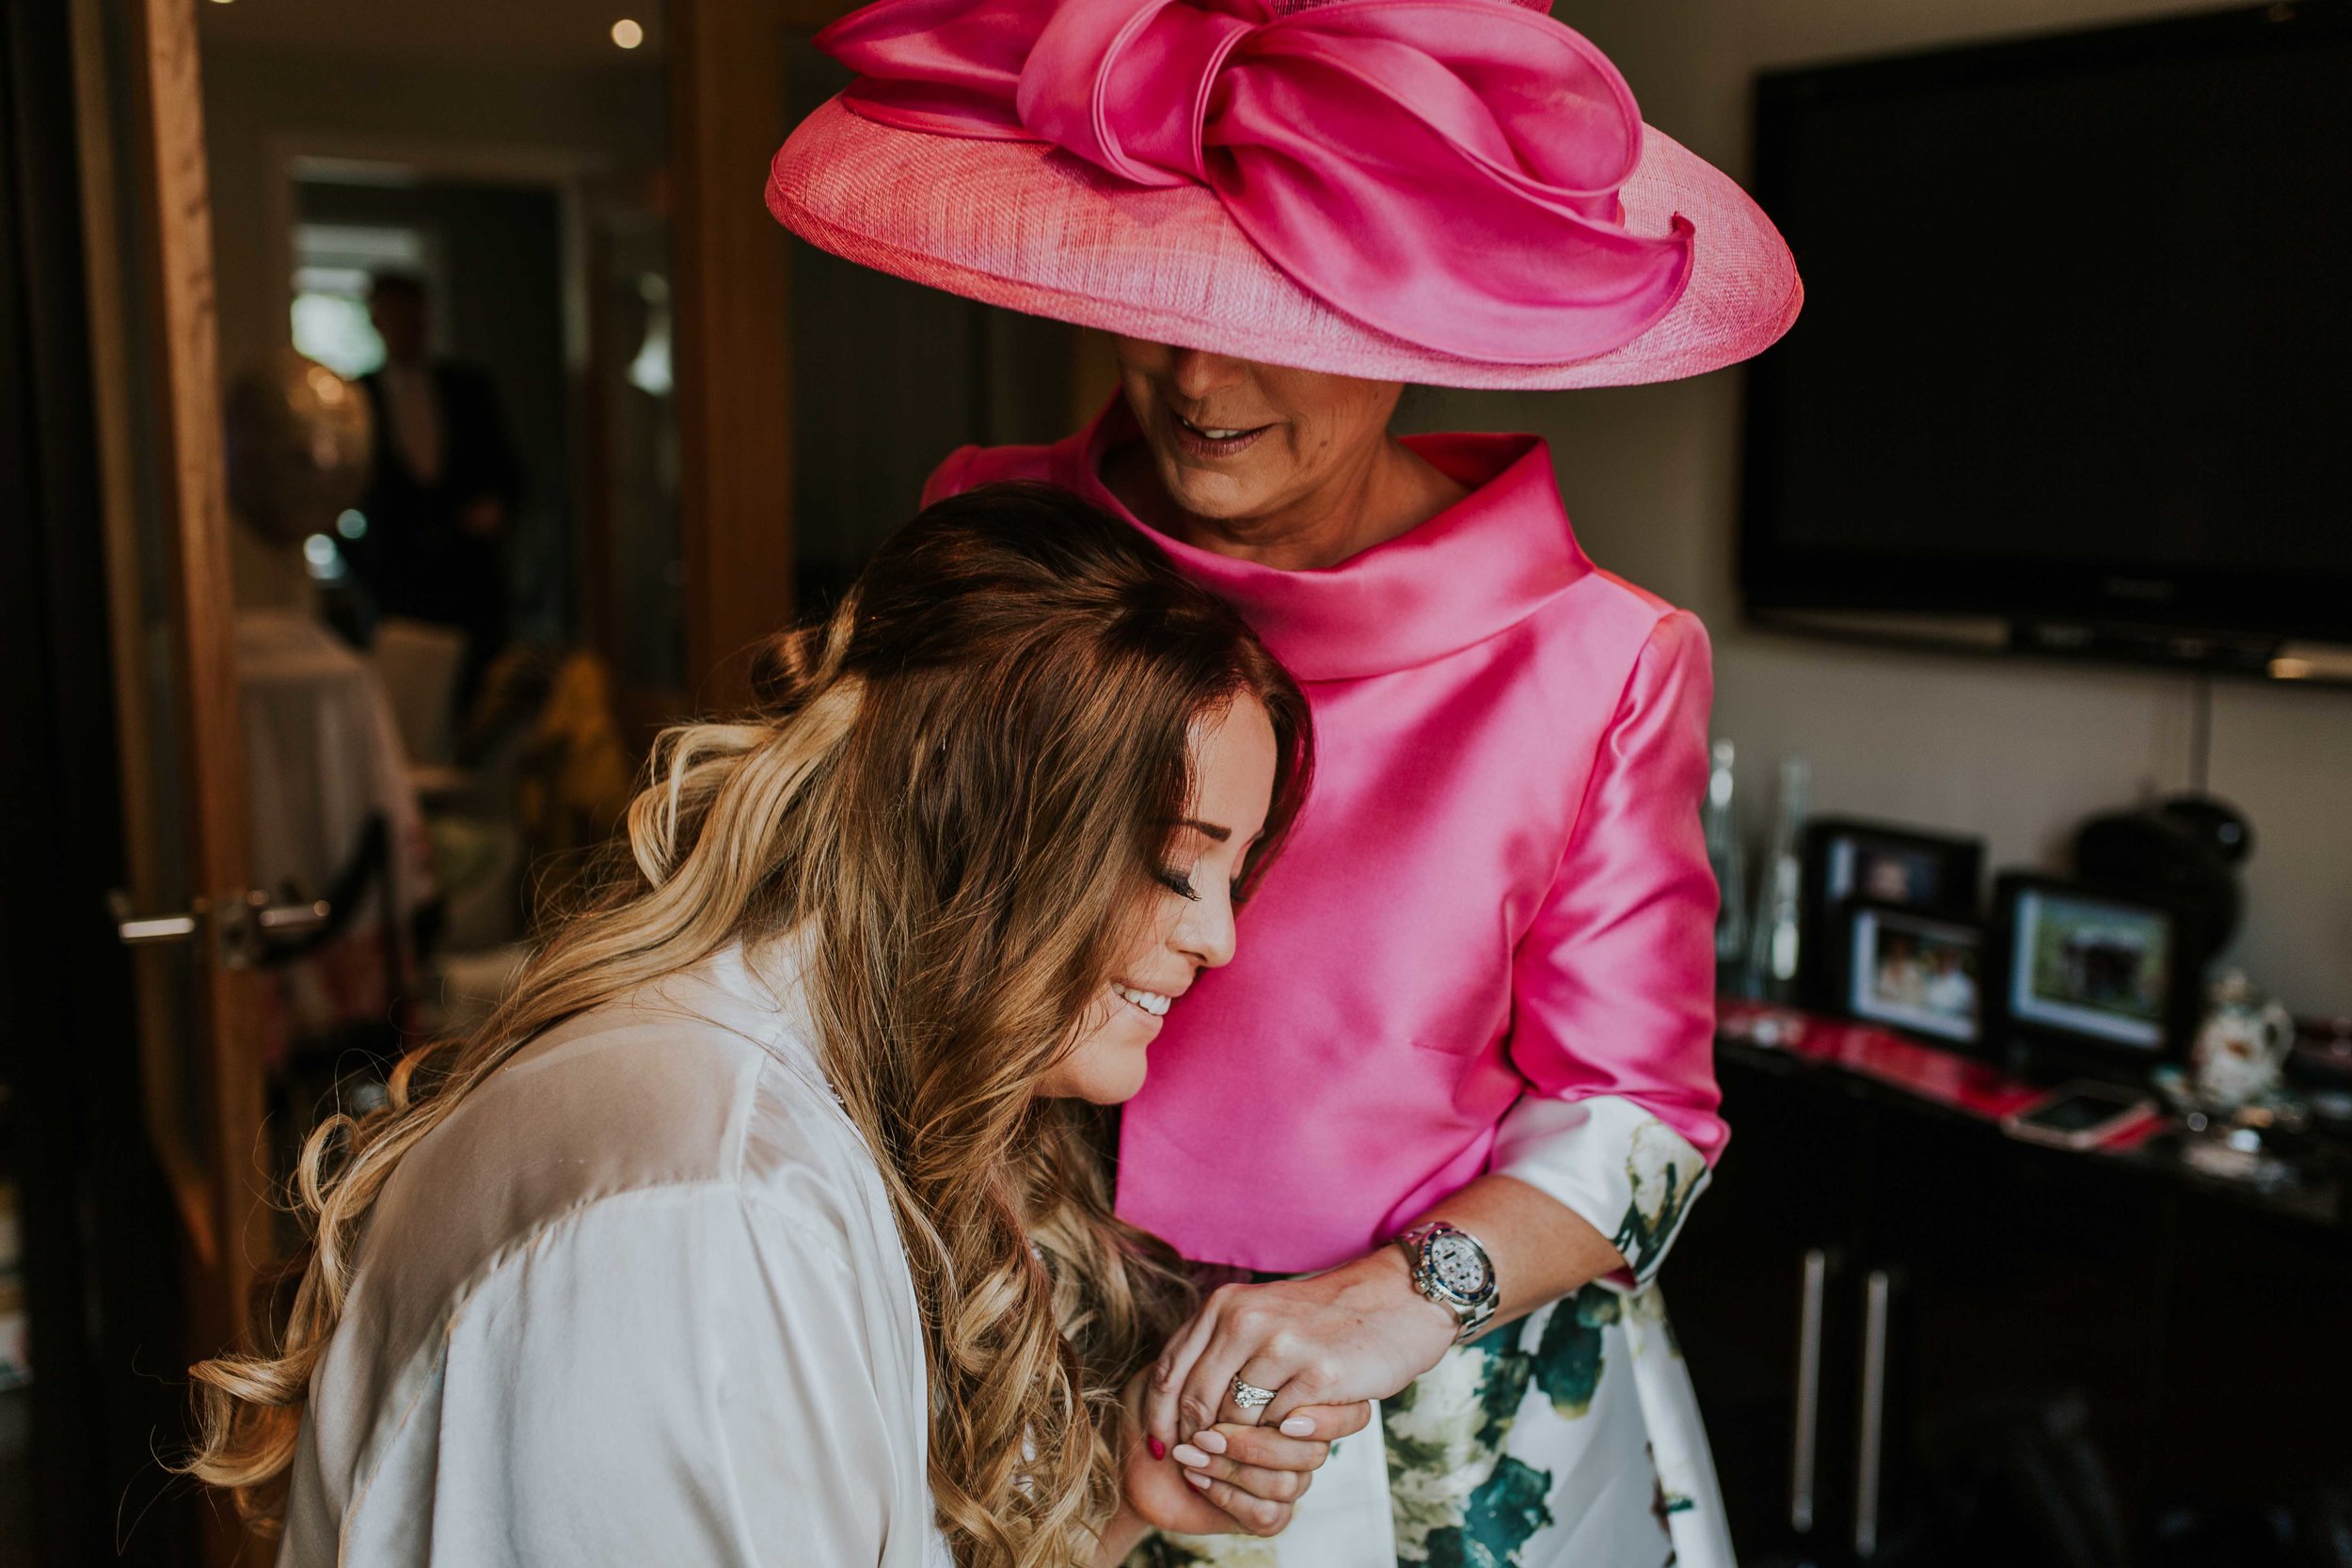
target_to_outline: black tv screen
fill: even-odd
[[[1934,610],[2352,641],[2352,5],[2326,0],[1929,55],[1776,73],[1759,81],[1756,195],[1789,240],[1808,286],[1804,311],[1786,340],[1755,365],[1749,386],[1741,580],[1751,609]]]

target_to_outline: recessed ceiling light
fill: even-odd
[[[611,31],[612,41],[619,47],[626,50],[638,48],[644,40],[644,32],[643,27],[636,20],[625,18],[613,23]]]

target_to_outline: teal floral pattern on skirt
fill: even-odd
[[[1711,1463],[1690,1381],[1655,1286],[1629,1293],[1597,1285],[1460,1348],[1381,1407],[1378,1432],[1385,1450],[1394,1564],[1408,1568],[1733,1568]],[[1318,1515],[1311,1489],[1289,1531],[1270,1541],[1245,1537],[1157,1537],[1137,1549],[1126,1568],[1387,1568],[1387,1559],[1335,1558],[1329,1546],[1339,1522]]]

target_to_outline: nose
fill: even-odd
[[[1237,947],[1236,923],[1231,898],[1222,888],[1205,893],[1198,900],[1187,903],[1169,939],[1174,949],[1199,969],[1221,968],[1232,960]]]
[[[1242,359],[1192,349],[1175,348],[1169,369],[1170,380],[1177,391],[1187,400],[1197,401],[1213,393],[1240,384],[1248,375],[1248,362]]]

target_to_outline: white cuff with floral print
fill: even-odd
[[[1626,1257],[1629,1270],[1601,1283],[1636,1289],[1651,1283],[1693,1200],[1708,1183],[1711,1172],[1696,1148],[1667,1124],[1630,1100],[1608,1095],[1566,1102],[1526,1094],[1502,1118],[1490,1172],[1512,1177],[1551,1196],[1587,1221]]]

